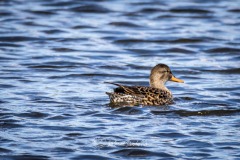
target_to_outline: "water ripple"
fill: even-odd
[[[181,116],[225,116],[238,115],[240,112],[240,110],[208,110],[192,111],[178,110],[176,111],[152,111],[153,114],[175,114]]]
[[[106,8],[99,5],[92,4],[90,5],[84,5],[76,7],[71,8],[70,10],[76,12],[92,13],[106,13],[111,12],[111,10]]]

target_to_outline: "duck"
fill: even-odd
[[[150,82],[150,86],[133,86],[123,85],[118,83],[108,82],[104,82],[110,84],[117,86],[118,87],[113,90],[113,92],[107,92],[105,93],[109,96],[110,102],[110,104],[118,106],[136,106],[140,105],[147,106],[158,106],[172,104],[173,102],[173,96],[170,90],[165,86],[166,82],[171,81],[173,82],[184,83],[184,81],[180,79],[175,77],[169,67],[165,64],[160,63],[155,66],[151,69],[150,77],[149,78]]]

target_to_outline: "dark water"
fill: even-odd
[[[128,158],[157,159],[240,159],[240,62],[240,1],[190,0],[177,1],[131,0],[90,1],[58,0],[34,0],[30,1],[12,0],[0,0],[0,130],[0,159],[124,159]],[[107,81],[133,85],[148,85],[149,69],[158,63],[165,63],[171,67],[176,76],[184,80],[185,84],[167,83],[175,98],[175,104],[161,107],[135,107],[113,108],[109,107],[106,92],[111,90],[113,86],[102,83]]]

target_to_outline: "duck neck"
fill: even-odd
[[[162,81],[158,79],[152,78],[150,78],[150,87],[161,89],[166,91],[170,93],[171,93],[165,85],[165,82]]]

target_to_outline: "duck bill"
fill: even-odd
[[[180,83],[184,83],[184,81],[173,76],[172,76],[170,80],[171,81]]]

